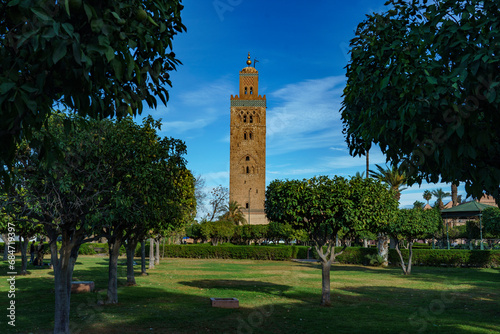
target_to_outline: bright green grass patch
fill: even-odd
[[[381,268],[350,265],[334,265],[332,269],[332,308],[319,307],[321,291],[321,273],[319,264],[272,261],[195,259],[166,259],[146,276],[140,276],[136,266],[137,286],[125,287],[126,273],[125,266],[119,266],[119,305],[98,306],[97,302],[105,298],[107,283],[107,258],[97,256],[80,256],[74,274],[74,280],[94,280],[97,288],[96,293],[71,295],[71,325],[74,333],[336,333],[487,333],[500,332],[500,269],[473,269],[416,267],[410,277],[403,276],[399,268]],[[29,267],[31,275],[16,278],[16,328],[7,327],[6,323],[7,283],[0,286],[0,309],[4,310],[0,322],[3,334],[5,328],[14,333],[51,333],[53,324],[54,300],[52,270]],[[217,309],[210,306],[209,297],[237,297],[240,302],[240,309]],[[4,261],[0,274],[6,282],[7,265]]]

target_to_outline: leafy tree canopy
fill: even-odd
[[[416,239],[425,238],[437,231],[442,224],[442,221],[439,210],[434,209],[428,210],[424,210],[421,208],[415,208],[411,209],[400,209],[396,219],[390,221],[387,232],[396,238],[405,240],[412,242]]]
[[[336,257],[343,252],[336,253],[332,243],[336,235],[341,231],[347,234],[359,231],[374,229],[375,227],[384,226],[392,219],[397,209],[397,201],[394,196],[394,192],[388,189],[378,181],[371,178],[354,177],[350,180],[336,176],[332,178],[321,176],[310,179],[281,181],[277,179],[270,183],[266,191],[265,211],[268,218],[272,221],[284,224],[289,223],[294,229],[307,231],[321,260],[322,266],[322,305],[330,305],[330,267]]]
[[[484,226],[486,232],[496,237],[500,237],[500,209],[492,207],[493,208],[488,208],[483,211],[482,218]]]
[[[396,218],[396,219],[391,220],[387,226],[386,232],[390,234],[396,241],[396,249],[400,259],[400,263],[404,274],[407,275],[411,273],[412,257],[412,249],[413,243],[416,239],[425,238],[439,230],[442,225],[442,221],[440,213],[438,209],[424,210],[421,208],[414,208],[412,209],[400,209]],[[399,240],[406,240],[409,244],[409,257],[406,265],[399,247]]]
[[[358,25],[355,36],[351,41],[351,59],[346,68],[348,78],[341,111],[344,129],[351,155],[362,155],[373,143],[378,144],[389,161],[403,168],[409,178],[409,185],[423,182],[465,182],[466,192],[479,198],[484,190],[496,198],[500,197],[500,112],[500,67],[500,42],[500,13],[497,2],[475,0],[447,1],[391,0],[386,3],[390,8],[385,13],[368,15],[367,19]]]
[[[168,98],[167,86],[171,85],[169,74],[180,62],[172,51],[172,38],[179,32],[186,31],[179,15],[183,7],[178,0],[119,0],[106,1],[90,0],[85,1],[77,0],[52,1],[42,0],[0,1],[0,116],[2,120],[0,127],[0,163],[8,165],[14,156],[15,144],[23,138],[31,138],[32,131],[40,129],[47,120],[54,107],[65,107],[84,117],[100,118],[141,114],[144,101],[150,107],[156,107],[158,98],[165,104]]]

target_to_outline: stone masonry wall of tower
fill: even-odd
[[[236,201],[241,206],[247,220],[251,224],[268,224],[264,211],[266,160],[266,97],[258,94],[258,72],[252,65],[248,55],[247,66],[240,71],[239,80],[239,95],[231,95],[230,132],[230,201]]]

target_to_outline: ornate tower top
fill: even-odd
[[[252,63],[250,55],[250,51],[248,54],[247,61],[246,62],[248,66],[251,66]]]

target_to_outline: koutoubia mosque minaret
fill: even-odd
[[[249,52],[246,66],[239,73],[239,95],[230,97],[230,201],[236,201],[242,208],[248,224],[267,224],[268,222],[264,213],[266,161],[266,96],[259,95],[258,84],[258,72],[252,64]]]

